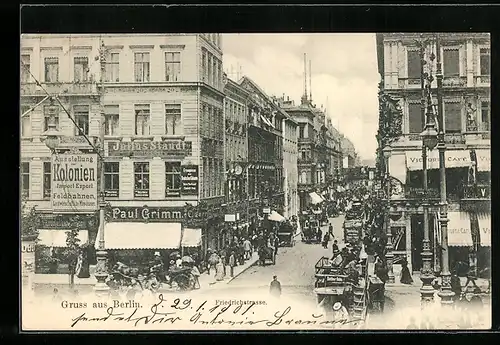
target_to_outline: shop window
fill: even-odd
[[[166,176],[166,197],[180,196],[181,186],[181,162],[165,162]]]

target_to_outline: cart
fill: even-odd
[[[266,266],[266,265],[270,260],[272,265],[275,265],[276,259],[276,251],[274,247],[270,246],[262,246],[258,248],[259,262],[260,266]]]
[[[279,242],[279,247],[286,246],[293,247],[295,243],[294,235],[295,231],[294,227],[290,224],[289,223],[285,223],[280,226],[280,227],[277,234]]]
[[[384,309],[385,299],[385,285],[378,277],[374,276],[369,276],[368,279],[368,309],[371,314],[378,314],[383,313]]]

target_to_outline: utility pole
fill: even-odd
[[[106,205],[104,192],[105,188],[104,163],[104,132],[105,121],[104,98],[105,92],[104,88],[106,60],[106,48],[102,40],[99,49],[100,73],[100,87],[99,91],[100,103],[99,139],[100,142],[98,146],[100,152],[99,159],[100,182],[99,201],[99,228],[98,251],[96,252],[97,262],[95,275],[97,282],[94,288],[96,294],[106,296],[109,290],[109,287],[105,281],[108,275],[107,259],[108,254],[105,249],[105,209]]]

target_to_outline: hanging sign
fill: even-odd
[[[198,195],[199,177],[199,170],[197,165],[186,165],[181,167],[181,195]]]
[[[97,181],[97,163],[98,159],[97,154],[81,153],[52,154],[51,175],[51,199],[52,209],[54,213],[91,213],[97,210],[98,206]]]

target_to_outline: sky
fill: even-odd
[[[361,159],[374,159],[377,144],[375,137],[378,124],[378,101],[377,88],[380,78],[377,68],[377,63],[375,34],[357,33],[326,33],[324,34],[224,34],[222,40],[224,69],[232,80],[238,80],[237,70],[241,71],[239,77],[246,75],[254,81],[270,96],[274,95],[279,97],[284,94],[294,100],[296,105],[300,103],[300,99],[304,91],[304,53],[307,54],[307,69],[309,75],[309,59],[311,63],[312,100],[319,107],[324,106],[335,127],[352,141]],[[308,95],[310,90],[308,77],[307,83]]]

